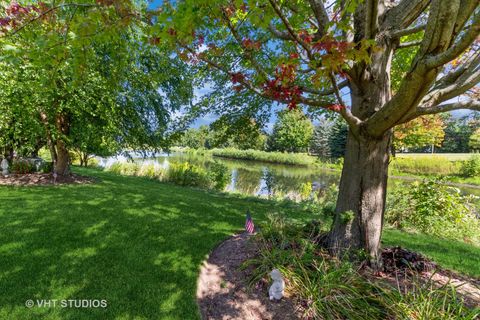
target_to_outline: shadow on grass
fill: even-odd
[[[0,319],[19,319],[194,319],[199,317],[195,300],[195,292],[199,266],[211,249],[218,243],[232,233],[242,229],[244,222],[244,214],[248,206],[257,217],[263,217],[273,204],[263,201],[249,201],[245,199],[164,184],[140,178],[115,176],[107,173],[81,170],[101,178],[102,182],[94,185],[48,187],[0,188]],[[103,299],[107,301],[108,308],[90,308],[34,307],[29,309],[24,306],[26,299]]]

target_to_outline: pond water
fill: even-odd
[[[275,164],[256,161],[248,161],[228,159],[208,156],[201,156],[182,153],[174,153],[170,154],[158,154],[153,157],[147,158],[142,158],[133,156],[135,162],[144,162],[153,163],[166,169],[173,162],[187,162],[208,168],[213,159],[220,162],[228,167],[231,172],[231,180],[227,188],[227,191],[245,194],[265,196],[269,193],[269,185],[273,184],[273,188],[276,193],[280,193],[288,197],[293,198],[297,196],[303,183],[312,183],[313,189],[324,189],[338,183],[340,178],[340,172],[324,168],[299,166],[293,165]],[[120,156],[104,159],[100,159],[100,166],[104,167],[118,161],[129,161],[124,157]],[[399,178],[390,178],[388,189],[393,189],[397,185],[412,182]],[[480,196],[480,188],[459,187],[462,193]]]

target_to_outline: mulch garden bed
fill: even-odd
[[[197,300],[203,319],[213,320],[220,319],[224,320],[237,319],[261,320],[266,319],[301,319],[300,310],[288,296],[277,302],[270,301],[268,297],[268,283],[260,283],[251,289],[247,284],[249,270],[240,270],[240,266],[246,260],[256,256],[256,247],[254,242],[249,240],[249,234],[243,233],[231,237],[216,247],[201,268],[197,289]],[[432,261],[417,253],[398,247],[384,249],[382,256],[384,262],[383,271],[375,274],[365,269],[362,273],[369,278],[408,288],[410,276],[416,275],[423,281],[433,280],[439,286],[450,283],[457,287],[457,292],[464,297],[466,303],[470,306],[480,306],[480,280],[471,278],[440,268]]]
[[[473,278],[448,270],[442,268],[429,259],[420,254],[401,247],[390,247],[384,249],[382,253],[383,271],[375,275],[375,276],[403,289],[408,288],[411,283],[411,277],[416,277],[424,283],[430,281],[439,287],[450,284],[456,287],[457,293],[462,296],[466,305],[470,307],[476,307],[480,306],[480,279]]]
[[[67,176],[57,176],[55,180],[52,173],[32,173],[30,174],[10,174],[6,177],[0,175],[0,185],[24,186],[47,185],[52,185],[57,184],[61,185],[66,184],[84,184],[97,182],[94,178],[71,174]]]
[[[270,301],[268,295],[268,284],[261,284],[249,289],[247,284],[248,270],[239,270],[240,265],[246,260],[254,257],[256,253],[255,243],[248,241],[249,236],[246,232],[231,237],[215,248],[201,268],[197,289],[197,299],[203,319],[214,320],[225,320],[236,319],[240,320],[269,319],[300,319],[291,300],[287,296],[277,302]]]

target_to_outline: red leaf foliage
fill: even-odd
[[[342,109],[346,109],[344,108],[346,107],[340,104],[332,104],[328,106],[327,105],[326,109],[337,112],[341,111]]]
[[[275,78],[271,80],[266,81],[263,86],[264,92],[273,99],[279,101],[288,103],[288,109],[293,109],[297,107],[298,101],[303,91],[298,86],[294,84],[296,76],[296,66],[291,64],[282,64],[276,71]]]
[[[311,43],[313,41],[314,37],[313,35],[308,33],[307,31],[303,30],[301,30],[298,34],[301,39],[306,43]]]
[[[241,83],[245,81],[245,75],[241,73],[237,72],[238,73],[232,73],[231,76],[231,80],[234,84]]]
[[[243,47],[247,49],[248,50],[259,50],[261,47],[261,43],[260,41],[256,41],[249,39],[244,39],[242,42]]]

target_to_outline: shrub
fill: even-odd
[[[45,173],[51,173],[53,170],[53,162],[43,162],[40,167],[39,170],[40,172]]]
[[[332,218],[335,214],[336,204],[333,202],[326,202],[323,206],[321,212],[323,215],[328,216],[332,216]]]
[[[97,158],[90,158],[88,161],[88,167],[94,167],[92,168],[98,167],[100,162],[99,161]]]
[[[408,188],[397,188],[389,198],[388,207],[386,214],[386,222],[396,227],[410,229],[445,238],[465,240],[464,239],[476,239],[480,233],[480,224],[474,213],[471,197],[461,195],[460,190],[443,184],[433,180],[425,180],[425,181],[413,184]]]
[[[205,188],[209,188],[211,185],[211,180],[206,170],[201,167],[193,165],[187,162],[181,163],[171,163],[168,170],[167,175],[167,181],[180,185],[185,186],[191,186]]]
[[[213,188],[220,191],[225,189],[225,188],[228,184],[230,182],[231,176],[230,172],[227,166],[217,161],[214,161],[209,167],[209,173],[213,183]]]
[[[318,193],[318,198],[319,202],[324,203],[336,203],[338,197],[338,193],[339,189],[337,184],[331,184],[330,186],[320,189]]]
[[[305,182],[307,183],[302,183],[300,186],[300,190],[299,192],[302,199],[307,199],[311,198],[312,192],[312,183],[310,182]]]
[[[136,163],[116,162],[115,162],[106,169],[106,170],[117,174],[133,176],[137,174],[138,171],[140,166]]]
[[[122,163],[118,162],[115,162],[113,163],[105,169],[107,171],[118,174],[121,174],[122,170]]]
[[[26,174],[35,172],[35,165],[25,160],[14,160],[11,166],[11,170],[13,173],[20,174]]]
[[[460,170],[460,175],[464,177],[472,177],[479,176],[480,174],[480,156],[472,156],[469,160],[465,161],[462,162]]]
[[[154,164],[150,163],[143,163],[139,168],[137,175],[140,176],[150,178],[154,178],[156,177],[156,173]]]

